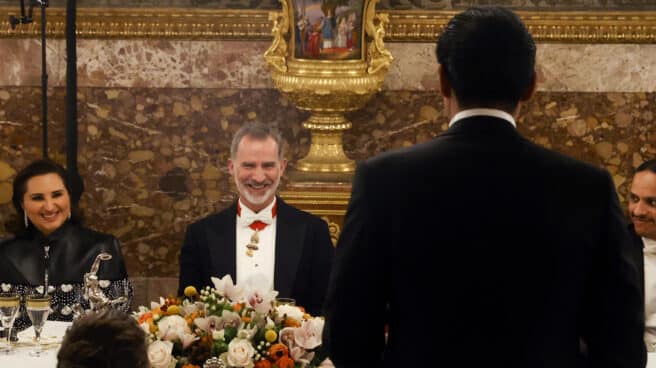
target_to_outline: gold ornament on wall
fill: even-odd
[[[311,112],[311,117],[302,125],[311,131],[311,143],[308,155],[299,160],[290,174],[293,183],[326,182],[332,183],[349,182],[355,170],[355,162],[345,155],[342,143],[343,132],[351,127],[351,123],[345,118],[344,113],[362,108],[373,95],[380,90],[393,58],[384,45],[385,27],[389,20],[387,14],[376,14],[375,7],[378,0],[280,0],[283,11],[271,13],[273,43],[263,55],[269,66],[275,86],[300,109]]]

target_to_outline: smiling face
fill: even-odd
[[[636,173],[633,179],[630,191],[629,200],[629,212],[637,234],[644,237],[656,240],[656,173],[646,170]]]
[[[236,154],[228,163],[229,170],[235,181],[242,202],[253,211],[257,212],[269,205],[273,200],[281,178],[286,166],[286,160],[279,158],[278,146],[275,140],[270,136],[263,139],[257,139],[247,135],[240,140]]]
[[[49,234],[60,227],[67,219],[70,215],[70,198],[63,181],[60,176],[54,173],[35,176],[29,179],[26,184],[26,191],[23,197],[22,204],[23,209],[29,220],[37,229],[45,235]]]

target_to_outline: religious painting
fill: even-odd
[[[294,0],[294,56],[299,59],[324,60],[349,60],[361,58],[362,34],[363,30],[362,19],[364,0]]]

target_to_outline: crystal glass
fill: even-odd
[[[40,295],[36,296],[28,296],[26,299],[26,309],[33,326],[35,333],[35,340],[37,344],[36,348],[29,353],[30,356],[34,356],[36,357],[41,356],[44,350],[41,344],[41,332],[50,312],[50,296],[46,295]]]
[[[296,304],[296,303],[295,299],[291,298],[276,298],[275,303],[276,306],[286,305],[295,306]]]
[[[0,296],[0,320],[7,337],[6,342],[6,346],[2,347],[0,351],[7,354],[11,353],[12,349],[11,344],[11,332],[15,318],[17,314],[20,307],[20,301],[18,295],[10,295],[4,294]]]

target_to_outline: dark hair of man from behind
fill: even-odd
[[[535,77],[535,60],[536,48],[534,40],[519,17],[511,11],[500,7],[472,7],[452,18],[437,41],[436,52],[438,61],[444,69],[461,109],[478,107],[497,108],[511,112],[531,85],[532,81]]]
[[[636,170],[636,174],[637,172],[646,171],[650,171],[654,173],[656,173],[656,159],[652,159],[644,162],[640,165],[638,167]]]
[[[67,332],[57,356],[58,360],[57,368],[149,368],[147,349],[146,334],[132,317],[120,311],[111,309],[105,312],[88,314],[73,323],[72,327]]]

